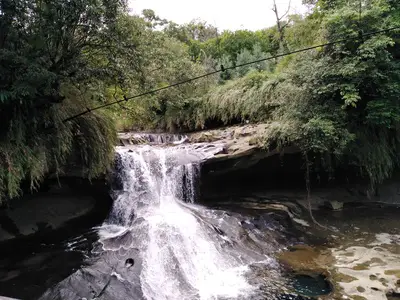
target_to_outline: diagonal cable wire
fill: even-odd
[[[280,54],[249,62],[234,66],[226,67],[224,68],[223,66],[219,69],[199,76],[190,78],[186,80],[181,81],[159,88],[135,95],[118,100],[104,104],[91,108],[86,108],[88,109],[65,119],[61,122],[65,123],[91,112],[97,110],[134,99],[142,97],[148,95],[154,94],[164,90],[185,84],[222,72],[229,70],[246,66],[253,64],[270,60],[274,59],[315,49],[329,46],[337,44],[346,42],[352,40],[356,40],[353,38],[345,38],[330,42],[296,50]],[[388,32],[400,29],[400,26],[393,27],[363,34],[359,37],[366,37]]]

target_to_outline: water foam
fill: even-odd
[[[211,154],[205,151],[189,152],[185,147],[161,148],[145,146],[138,146],[128,150],[124,148],[117,149],[122,168],[119,175],[123,184],[123,191],[117,195],[109,219],[100,231],[100,236],[102,240],[128,234],[132,235],[142,260],[142,269],[139,277],[144,297],[149,300],[168,300],[237,298],[251,293],[253,287],[246,281],[245,274],[248,269],[238,257],[225,251],[215,240],[215,232],[195,214],[200,208],[193,203],[196,193],[196,182],[199,162]]]

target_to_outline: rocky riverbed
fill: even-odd
[[[276,253],[277,260],[288,270],[294,274],[313,277],[321,276],[330,282],[332,290],[328,295],[318,295],[318,299],[352,299],[357,300],[368,299],[400,299],[400,221],[398,217],[400,213],[400,206],[387,204],[347,202],[339,211],[331,208],[322,206],[318,209],[313,209],[313,214],[319,225],[314,223],[304,206],[302,201],[298,202],[299,197],[287,196],[277,193],[259,193],[245,198],[224,200],[219,204],[223,207],[230,206],[235,210],[244,210],[259,217],[268,211],[279,211],[288,217],[285,223],[281,221],[282,232],[291,232],[297,238],[290,238],[290,234],[286,237],[290,244]],[[259,229],[259,224],[251,224],[255,231]],[[306,287],[304,295],[310,294]]]
[[[112,211],[104,181],[96,186],[76,184],[76,178],[61,185],[52,186],[24,202],[17,202],[12,211],[2,211],[3,241],[0,245],[0,291],[5,296],[21,299],[67,299],[71,297],[124,299],[133,293],[141,300],[144,296],[139,277],[144,264],[141,251],[150,251],[136,239],[149,229],[149,224],[156,226],[149,233],[149,238],[168,235],[178,243],[195,243],[197,247],[205,247],[214,251],[209,265],[193,266],[198,272],[208,271],[211,276],[218,268],[217,260],[224,260],[228,266],[231,262],[226,253],[240,258],[238,264],[246,263],[244,278],[253,286],[258,286],[258,291],[244,299],[348,299],[361,300],[400,299],[400,220],[400,181],[394,177],[380,186],[377,193],[372,195],[362,182],[313,187],[310,195],[305,191],[301,155],[296,148],[277,149],[268,151],[263,148],[262,134],[269,124],[258,124],[233,127],[184,135],[121,133],[120,142],[126,155],[132,155],[132,161],[127,163],[128,172],[117,166],[113,174],[140,172],[134,165],[143,164],[137,184],[122,206],[115,207],[115,201],[130,181],[126,178],[113,186],[114,207]],[[143,218],[137,217],[137,210],[157,199],[164,187],[169,194],[172,185],[179,190],[173,203],[165,202],[162,211],[154,210],[153,223],[142,224]],[[181,249],[171,247],[172,265],[182,258],[187,264],[188,253],[180,257]],[[192,240],[185,234],[189,224],[202,231],[198,239]],[[203,284],[198,289],[205,294],[220,293],[218,285],[214,290],[205,289]],[[157,241],[157,249],[148,258],[166,250]],[[111,210],[115,223],[103,223]],[[171,162],[175,168],[175,176],[166,175],[173,170]],[[179,263],[172,269],[180,273]],[[150,188],[145,188],[147,183],[154,180]],[[242,299],[233,296],[219,299]],[[140,206],[132,210],[132,204]],[[191,290],[190,283],[184,289]],[[178,220],[187,220],[184,225]]]

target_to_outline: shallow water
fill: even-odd
[[[137,251],[120,249],[117,253],[97,253],[99,247],[98,240],[100,230],[96,228],[74,238],[67,238],[63,241],[56,241],[52,243],[42,244],[38,242],[29,246],[20,245],[16,251],[3,255],[0,261],[0,290],[4,296],[13,297],[21,299],[38,299],[47,289],[69,277],[69,283],[76,288],[86,290],[89,282],[94,280],[87,274],[97,275],[98,283],[92,285],[92,295],[99,294],[109,280],[112,273],[112,263],[121,262],[121,267],[125,265],[126,258],[135,257],[135,268],[141,264]],[[246,209],[240,214],[237,208],[232,211],[217,210],[218,213],[235,216],[245,224],[250,224],[248,230],[253,232],[254,237],[265,234],[270,237],[277,231],[279,232],[286,226],[282,232],[282,239],[287,241],[281,247],[299,243],[312,244],[312,240],[316,241],[315,246],[321,246],[323,239],[326,243],[346,248],[356,245],[361,246],[375,241],[376,234],[386,231],[394,233],[399,229],[398,215],[400,211],[392,208],[380,208],[375,210],[370,207],[355,207],[353,208],[345,208],[343,212],[334,213],[321,211],[316,214],[317,219],[327,225],[334,226],[338,229],[343,230],[344,235],[320,230],[316,227],[312,227],[311,231],[316,231],[310,235],[306,232],[310,228],[292,228],[282,220],[282,215],[267,210],[263,211],[253,211]],[[249,281],[254,281],[258,284],[268,280],[270,274],[263,265],[258,268],[254,267],[253,278],[248,278]],[[291,282],[297,290],[306,296],[314,296],[305,290],[314,290],[319,285],[310,287],[310,282]],[[130,238],[118,233],[121,228],[117,227],[109,231],[115,230],[118,242],[123,243],[128,243]],[[276,299],[306,299],[303,297],[283,294],[276,292]],[[140,290],[131,289],[123,290],[135,296],[129,299],[141,299],[142,296]],[[123,281],[114,274],[112,278],[113,284],[120,287],[124,286]],[[46,299],[68,299],[55,294]],[[261,222],[258,216],[268,216],[270,221]],[[370,220],[375,218],[382,221],[373,225]],[[277,276],[290,278],[290,276],[280,272]],[[323,294],[325,287],[321,287],[321,291],[316,290],[315,293]],[[259,299],[269,299],[260,293]],[[259,224],[268,224],[269,228],[264,228]],[[287,282],[286,287],[290,290],[291,283]],[[267,284],[264,289],[271,292]],[[224,227],[219,225],[218,229],[222,231]],[[137,269],[129,269],[134,273],[138,271]],[[95,270],[107,273],[102,275]],[[80,285],[75,282],[84,280]],[[82,268],[83,264],[90,267]],[[337,238],[331,237],[336,234]]]

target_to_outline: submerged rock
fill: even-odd
[[[400,277],[400,252],[397,251],[388,244],[381,244],[377,246],[377,242],[373,242],[368,245],[348,247],[342,250],[333,250],[333,254],[336,259],[335,265],[337,274],[335,279],[338,283],[339,287],[343,289],[343,293],[349,296],[353,296],[363,297],[366,299],[379,299],[386,300],[386,295],[400,292],[397,282]],[[352,277],[352,280],[347,282],[338,276]],[[380,239],[378,234],[377,240]]]
[[[317,273],[322,275],[329,276],[329,268],[333,263],[333,258],[329,250],[319,250],[315,248],[305,245],[297,245],[292,247],[287,251],[282,252],[277,255],[278,260],[285,266],[297,273],[308,274],[308,273],[313,274]]]
[[[295,274],[292,278],[291,283],[296,292],[301,295],[313,297],[330,294],[332,291],[332,287],[330,283],[325,276],[318,274]]]

